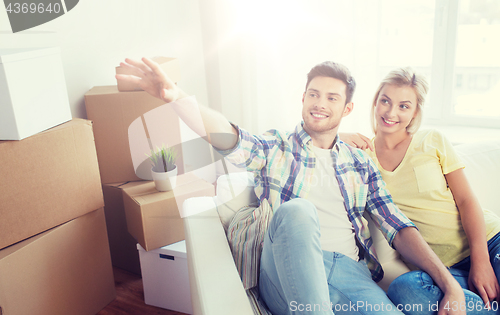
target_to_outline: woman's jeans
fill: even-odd
[[[397,304],[410,305],[418,303],[423,304],[423,312],[419,312],[405,311],[405,314],[437,314],[437,308],[439,301],[444,297],[443,293],[427,273],[420,271],[412,271],[400,276],[392,282],[388,290],[388,295],[393,302]],[[459,305],[450,303],[449,307],[452,309],[461,307],[466,310],[467,314],[500,314],[500,307],[497,301],[491,303],[491,311],[486,310],[483,302],[480,296],[468,290],[468,278],[470,267],[470,256],[460,262],[454,265],[449,269],[451,273],[463,288],[466,300],[466,305]],[[490,261],[495,273],[497,280],[500,284],[500,233],[499,233],[488,241],[488,248],[490,256]]]
[[[282,204],[275,212],[265,237],[263,250],[261,258],[259,284],[260,298],[274,315],[293,314],[401,314],[388,298],[385,292],[372,280],[370,272],[363,260],[358,262],[341,254],[322,251],[320,244],[320,230],[316,208],[312,203],[304,199],[294,199]]]

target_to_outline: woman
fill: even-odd
[[[465,307],[468,314],[477,313],[484,307],[481,300],[488,305],[492,301],[500,298],[500,218],[490,211],[482,210],[468,183],[463,170],[464,166],[458,157],[449,141],[435,130],[418,130],[421,124],[423,107],[428,88],[427,80],[410,68],[404,68],[391,71],[381,83],[375,95],[371,109],[372,125],[375,135],[372,143],[365,137],[358,135],[345,139],[349,143],[365,149],[369,146],[373,151],[367,150],[379,169],[396,204],[417,226],[424,238],[463,287],[476,293],[465,290],[466,296],[466,306],[449,305],[449,307]],[[433,305],[442,298],[441,290],[432,284],[432,278],[420,271],[413,271],[398,277],[390,286],[388,294],[395,304],[413,304],[428,300]],[[496,310],[498,305],[492,305]]]

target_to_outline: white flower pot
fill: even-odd
[[[152,176],[155,183],[155,186],[158,191],[168,191],[173,190],[176,186],[177,167],[175,166],[176,167],[172,170],[167,172],[156,172],[151,169]]]

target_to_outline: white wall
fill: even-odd
[[[116,85],[115,67],[127,57],[135,58],[159,56],[174,57],[180,59],[181,71],[181,80],[178,85],[188,93],[195,94],[201,102],[208,104],[203,48],[198,0],[146,0],[142,1],[132,0],[85,0],[79,2],[77,6],[59,18],[28,30],[12,34],[6,11],[0,8],[0,48],[19,48],[33,46],[60,46],[70,104],[73,117],[86,118],[83,95],[93,86],[108,85]]]

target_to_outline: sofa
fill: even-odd
[[[218,177],[215,197],[197,197],[186,200],[183,206],[187,253],[191,293],[194,314],[238,315],[251,315],[256,313],[243,286],[226,237],[227,224],[236,211],[256,200],[252,185],[253,181],[244,170],[238,170]],[[490,209],[500,216],[500,207],[497,196],[500,176],[500,140],[492,142],[459,144],[455,147],[466,166],[465,171],[468,179],[483,208]],[[410,269],[401,261],[397,252],[390,248],[381,233],[370,223],[370,227],[379,259],[385,272],[384,278],[377,284],[385,290],[396,277]]]

